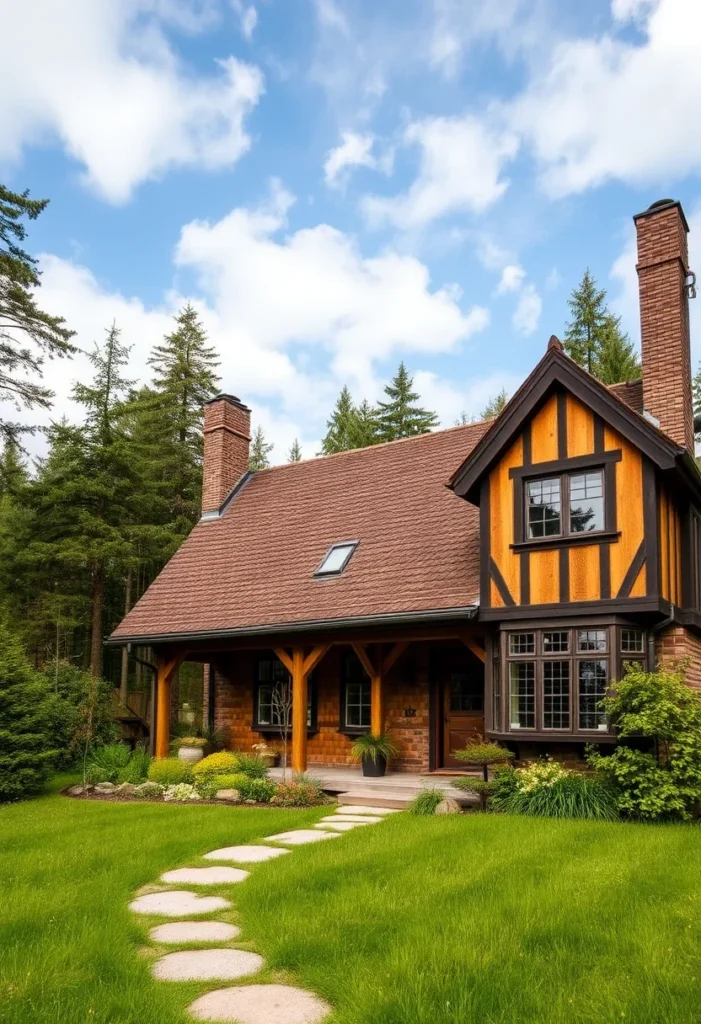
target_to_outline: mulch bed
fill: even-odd
[[[309,806],[295,806],[272,805],[268,803],[250,803],[242,802],[236,803],[223,800],[207,799],[177,801],[173,800],[166,801],[163,796],[141,797],[120,793],[93,793],[73,794],[69,792],[70,786],[60,790],[60,795],[76,800],[142,804],[149,803],[199,806],[206,805],[227,806],[231,808],[252,809],[285,810],[298,809],[302,810],[309,809]],[[337,802],[331,799],[327,802],[313,806],[326,806]]]

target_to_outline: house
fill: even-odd
[[[236,750],[279,735],[274,697],[291,685],[292,767],[348,764],[354,736],[389,730],[400,750],[398,769],[415,772],[456,767],[454,752],[476,733],[500,739],[524,755],[578,756],[586,743],[612,744],[616,739],[598,702],[626,665],[689,657],[688,682],[701,687],[701,476],[694,459],[688,302],[694,279],[688,268],[686,219],[679,202],[663,200],[636,216],[642,340],[643,379],[607,388],[567,358],[557,338],[497,419],[249,474],[250,411],[238,398],[222,394],[206,405],[202,520],[108,641],[150,646],[157,660],[157,754],[167,754],[171,678],[183,659],[204,662],[209,716],[216,727],[226,727]]]

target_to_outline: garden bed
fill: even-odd
[[[83,788],[81,784],[73,785],[59,790],[60,795],[75,800],[138,804],[146,804],[150,803],[171,805],[222,806],[250,809],[280,810],[279,806],[263,802],[239,800],[239,801],[201,797],[196,800],[189,799],[185,800],[165,799],[163,794],[150,796],[138,796],[124,792],[95,792],[95,787],[89,787],[87,792],[78,793],[70,791],[79,788]],[[315,806],[321,807],[337,804],[336,800],[330,796]]]

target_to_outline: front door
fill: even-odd
[[[465,767],[464,763],[454,758],[454,751],[462,749],[477,736],[482,736],[484,731],[484,674],[483,665],[466,650],[465,664],[446,666],[442,687],[443,733],[442,767],[447,768]]]

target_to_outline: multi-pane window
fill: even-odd
[[[606,717],[600,703],[606,692],[608,681],[608,660],[582,660],[578,662],[579,722],[580,729],[587,730],[603,730],[607,729]]]
[[[371,684],[366,672],[354,652],[347,651],[342,662],[343,680],[343,688],[341,710],[341,728],[345,730],[361,732],[369,730],[371,723]]]
[[[621,651],[624,653],[644,653],[644,635],[642,630],[634,629],[624,629],[621,630]]]
[[[569,653],[569,630],[557,630],[555,631],[544,631],[542,635],[543,655],[548,654]]]
[[[553,660],[543,662],[543,728],[548,729],[570,729],[570,661]]]
[[[604,629],[597,629],[593,630],[577,630],[577,648],[578,652],[607,652],[607,642],[608,630]]]
[[[605,498],[604,472],[600,468],[584,472],[527,480],[524,487],[526,510],[526,539],[541,539],[601,531],[605,530]]]
[[[276,658],[263,658],[259,660],[257,673],[258,681],[255,710],[255,727],[261,729],[279,729],[286,718],[288,727],[291,723],[292,693],[290,675],[282,663]],[[308,685],[307,708],[307,727],[312,728],[313,703],[312,698],[312,685],[311,680]]]
[[[484,705],[484,685],[482,677],[467,670],[453,670],[450,675],[450,712],[462,712],[483,711]]]
[[[535,666],[533,662],[510,662],[509,678],[510,682],[510,723],[512,729],[526,729],[535,727]]]
[[[509,653],[513,655],[530,654],[535,654],[535,632],[529,632],[527,633],[512,633],[509,637]]]

